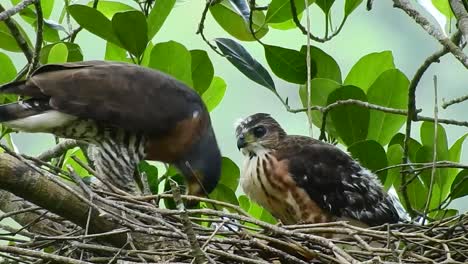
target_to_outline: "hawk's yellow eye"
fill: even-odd
[[[258,126],[253,129],[253,133],[256,138],[259,138],[265,135],[266,133],[266,128],[263,126]]]

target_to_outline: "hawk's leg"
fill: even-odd
[[[144,141],[143,137],[137,135],[124,133],[119,133],[118,137],[105,137],[105,139],[90,144],[88,150],[88,154],[93,161],[97,172],[102,179],[127,192],[133,194],[140,193],[140,191],[134,177],[135,171],[140,161],[144,159]]]

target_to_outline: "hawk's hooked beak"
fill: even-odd
[[[247,142],[246,141],[244,135],[240,135],[237,140],[237,146],[239,150],[242,148],[246,147],[247,146]]]

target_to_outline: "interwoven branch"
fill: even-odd
[[[438,262],[463,263],[467,254],[466,231],[468,220],[467,214],[451,218],[425,226],[408,223],[377,227],[369,229],[353,226],[345,222],[283,226],[272,225],[243,214],[231,213],[235,211],[244,212],[239,208],[230,212],[206,208],[194,209],[167,209],[155,207],[153,201],[166,198],[175,199],[180,206],[183,199],[198,200],[220,207],[222,203],[208,199],[190,196],[169,194],[139,197],[127,194],[123,195],[96,190],[82,185],[82,181],[75,179],[82,188],[69,187],[73,192],[57,183],[51,171],[36,168],[34,163],[4,154],[0,156],[0,185],[18,196],[40,204],[26,209],[1,207],[10,216],[35,213],[55,228],[55,234],[44,233],[37,227],[42,221],[35,221],[19,232],[25,236],[26,240],[12,238],[11,234],[17,233],[14,228],[1,226],[8,229],[9,233],[0,234],[0,241],[15,241],[15,246],[0,246],[0,255],[15,258],[21,256],[23,262],[30,263],[40,260],[62,263],[110,263],[118,259],[119,263],[193,263],[194,246],[210,263],[275,263],[276,259],[283,263],[298,263],[303,264],[318,261],[325,263],[362,263],[389,262],[412,263],[434,263]],[[92,217],[88,227],[84,222],[91,206],[98,213]],[[57,195],[37,197],[40,193],[54,194],[62,191],[69,192],[66,196]],[[20,183],[35,178],[36,185]],[[63,208],[70,207],[74,210],[56,210],[57,205]],[[92,193],[94,203],[90,204],[88,191]],[[191,235],[190,242],[186,232],[189,225]],[[26,177],[9,177],[20,173]],[[78,215],[84,220],[76,221]],[[102,219],[99,223],[92,219]],[[15,184],[18,188],[9,188]],[[65,212],[73,211],[74,215]],[[229,208],[237,207],[231,204]],[[55,210],[57,214],[49,213]]]
[[[20,12],[27,7],[37,1],[35,0],[23,0],[15,6],[7,10],[5,10],[0,13],[0,21],[3,21]]]

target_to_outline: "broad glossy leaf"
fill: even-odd
[[[253,217],[260,220],[267,222],[271,224],[275,224],[277,222],[275,218],[265,209],[259,205],[254,202],[251,201],[250,206],[248,213]],[[249,224],[248,224],[246,225],[253,226]]]
[[[337,63],[334,58],[319,48],[311,45],[310,49],[310,53],[311,59],[313,63],[311,64],[315,66],[316,70],[315,78],[321,78],[330,79],[335,81],[339,83],[342,83],[341,71]],[[306,55],[307,50],[307,46],[301,46],[301,52]]]
[[[348,151],[351,153],[352,157],[358,160],[361,165],[373,172],[380,169],[387,167],[388,165],[387,157],[384,148],[377,142],[373,140],[363,140],[355,143],[348,147]],[[386,181],[387,171],[383,171],[377,174],[383,184]]]
[[[444,127],[438,123],[437,134],[437,160],[448,160],[449,156],[448,150],[448,146],[446,133]],[[420,129],[421,139],[423,146],[433,147],[435,138],[434,123],[430,122],[423,122]]]
[[[342,86],[333,80],[320,78],[316,78],[311,80],[311,106],[326,106],[329,94],[340,87]],[[322,125],[323,114],[319,111],[311,111],[312,120],[313,124],[321,129]],[[335,137],[337,136],[336,128],[335,128],[331,119],[330,115],[327,115],[326,130],[329,134]],[[300,85],[299,93],[302,104],[305,107],[307,107],[307,91],[306,85]]]
[[[369,103],[391,108],[401,109],[405,109],[407,105],[407,98],[409,83],[409,81],[403,73],[396,69],[391,69],[382,73],[372,85],[367,92],[367,96]],[[370,120],[368,138],[375,140],[383,145],[387,145],[390,141],[394,134],[398,132],[406,121],[406,116],[392,114],[370,109]]]
[[[316,0],[315,2],[325,14],[328,14],[332,6],[335,1],[336,0]]]
[[[233,65],[246,76],[253,81],[271,90],[275,90],[275,85],[270,75],[266,69],[257,61],[252,57],[244,47],[235,41],[230,39],[224,38],[216,38],[215,41],[220,50]]]
[[[398,190],[401,185],[401,167],[398,167],[387,170],[387,176],[385,181],[384,184],[385,189],[387,190],[393,185],[394,185],[396,190]],[[389,145],[387,152],[387,156],[388,166],[396,165],[402,163],[403,153],[403,148],[398,144],[394,144],[390,146]]]
[[[77,147],[70,150],[68,150],[64,158],[64,160],[62,168],[63,170],[68,171],[67,165],[70,165],[77,174],[81,177],[89,176],[89,172],[85,169],[83,168],[71,158],[74,156],[84,163],[87,164],[87,160],[82,151],[79,147]]]
[[[362,2],[364,0],[346,0],[344,10],[345,16],[349,16]]]
[[[295,23],[292,19],[279,23],[268,23],[269,27],[280,30],[287,30],[294,29],[297,27]],[[299,14],[298,17],[301,18],[302,18],[302,14]]]
[[[50,50],[56,45],[60,43],[62,44],[66,45],[68,52],[67,58],[67,62],[71,62],[82,61],[83,57],[82,52],[80,46],[74,43],[66,42],[61,42],[57,43],[50,44],[43,47],[41,51],[40,62],[43,64],[49,63],[48,62]]]
[[[292,15],[291,6],[290,0],[272,0],[268,8],[265,23],[280,23],[292,19]],[[298,14],[302,13],[305,8],[305,0],[293,0]],[[310,5],[315,1],[313,0],[309,0],[308,3]]]
[[[438,210],[429,214],[429,217],[435,220],[440,220],[454,216],[458,214],[458,210],[454,209],[446,209],[442,210]]]
[[[63,63],[67,62],[68,58],[68,50],[67,46],[63,43],[57,43],[50,49],[48,57],[48,63]]]
[[[118,12],[129,11],[136,11],[136,9],[130,6],[120,2],[112,1],[99,1],[97,8],[98,12],[99,11],[110,20],[111,20],[114,15]],[[92,8],[94,1],[94,0],[93,1],[89,1],[87,5]]]
[[[203,94],[207,90],[211,83],[213,79],[214,73],[214,68],[212,63],[206,51],[202,50],[191,50],[191,66],[193,85],[198,94]]]
[[[235,205],[239,205],[239,203],[235,194],[235,192],[228,187],[223,184],[219,183],[213,191],[209,194],[209,198],[212,199],[229,203]]]
[[[146,19],[143,13],[139,11],[127,11],[125,12],[120,12],[114,15],[112,19],[112,27],[114,32],[122,46],[132,54],[138,58],[139,58],[144,51],[148,43],[147,32],[147,28]]]
[[[416,162],[416,154],[417,152],[422,146],[418,141],[412,138],[410,138],[409,145],[409,158],[411,162]],[[404,145],[404,141],[405,135],[401,133],[396,133],[390,141],[389,146],[396,144],[400,145],[403,149]]]
[[[48,24],[44,23],[43,28],[43,37],[46,42],[59,42],[60,40],[59,34],[57,30],[58,29],[55,29]],[[36,27],[36,24],[33,25]]]
[[[43,14],[43,15],[45,18],[49,18],[52,12],[54,5],[55,0],[41,0],[41,6]]]
[[[244,211],[248,212],[250,208],[250,199],[245,195],[241,195],[238,197],[239,205]]]
[[[463,169],[465,170],[460,171],[453,182],[451,186],[451,192],[452,194],[451,198],[454,199],[460,198],[465,196],[468,195],[468,169]]]
[[[446,196],[446,195],[450,189],[450,185],[448,185],[448,190],[441,192],[447,183],[447,169],[436,169],[434,176],[433,192],[431,200],[431,205],[440,203]],[[416,162],[421,163],[431,163],[433,160],[433,148],[429,146],[423,145],[418,151],[416,155]],[[432,173],[432,169],[427,169],[420,173],[420,178],[428,189],[431,183]]]
[[[342,105],[336,107],[332,110],[329,113],[339,136],[347,146],[349,146],[356,142],[366,139],[368,131],[370,113],[369,109],[353,105]],[[330,93],[327,102],[328,105],[337,101],[351,99],[355,99],[363,101],[367,101],[367,98],[365,94],[360,88],[353,86],[344,86],[337,89]]]
[[[408,197],[413,208],[419,211],[423,211],[425,207],[427,199],[428,192],[428,188],[418,176],[414,180],[407,185],[407,189]],[[404,198],[403,200],[401,196],[400,199],[404,204]]]
[[[148,39],[151,40],[156,34],[160,29],[173,8],[176,1],[177,0],[157,0],[153,8],[148,16],[147,20],[148,28]]]
[[[226,86],[227,86],[225,82],[221,77],[215,76],[212,81],[210,86],[209,87],[202,95],[202,99],[205,104],[207,108],[210,112],[221,102],[224,96],[226,90]]]
[[[15,77],[17,73],[16,69],[10,57],[5,54],[0,52],[0,84],[3,84],[12,81]]]
[[[298,51],[277,46],[263,45],[266,59],[270,67],[277,77],[292,83],[303,84],[306,82],[307,78],[306,55]],[[315,71],[315,65],[311,65],[311,76],[314,76]]]
[[[392,51],[382,51],[384,52],[373,53],[366,55],[359,60],[352,68],[345,79],[344,84],[349,85],[353,85],[361,88],[366,93],[368,89],[380,75],[386,70],[395,68],[393,61]]]
[[[71,5],[67,8],[70,14],[80,26],[92,33],[108,41],[110,41],[116,44],[120,44],[118,40],[114,34],[111,21],[105,17],[102,13],[90,7],[83,5]]]
[[[461,137],[450,147],[449,152],[449,160],[455,162],[460,162],[460,158],[463,144],[465,140],[468,135],[468,133]],[[458,173],[459,169],[454,168],[450,168],[449,170],[448,168],[448,177],[453,180],[456,176]]]
[[[151,52],[151,56],[149,64],[149,67],[159,70],[168,74],[172,76],[192,88],[191,67],[191,56],[189,51],[181,44],[177,42],[173,41],[169,41],[156,44],[153,48]]]
[[[114,61],[118,61],[130,63],[133,61],[129,58],[127,51],[119,46],[111,42],[107,42],[106,45],[105,56],[105,60]]]
[[[245,41],[254,41],[255,39],[252,34],[250,30],[249,22],[245,21],[243,17],[236,10],[228,0],[224,0],[210,7],[210,11],[212,15],[219,25],[228,33],[234,37],[240,40]],[[253,11],[252,27],[255,32],[255,36],[260,39],[268,32],[268,28],[265,22],[265,15],[260,11]]]
[[[151,41],[149,41],[142,56],[143,56],[142,60],[140,64],[140,65],[148,67],[150,60],[151,56],[151,52],[154,46]]]
[[[21,49],[14,38],[11,34],[8,28],[5,23],[6,22],[0,21],[0,49],[3,49],[7,51],[14,52],[21,52]]]
[[[240,171],[237,165],[230,159],[226,157],[222,157],[221,177],[219,183],[223,184],[230,189],[235,192],[237,189],[239,183]]]
[[[228,0],[237,12],[239,14],[243,17],[245,21],[249,21],[250,14],[250,10],[249,3],[246,1],[248,0]]]
[[[433,0],[431,1],[434,7],[438,10],[449,20],[453,19],[454,18],[454,14],[453,13],[450,5],[449,0]],[[433,15],[434,17],[434,14]]]
[[[141,161],[138,165],[138,170],[140,174],[145,174],[147,178],[148,184],[152,194],[158,194],[159,192],[159,187],[158,170],[156,166],[152,165],[146,161]]]

